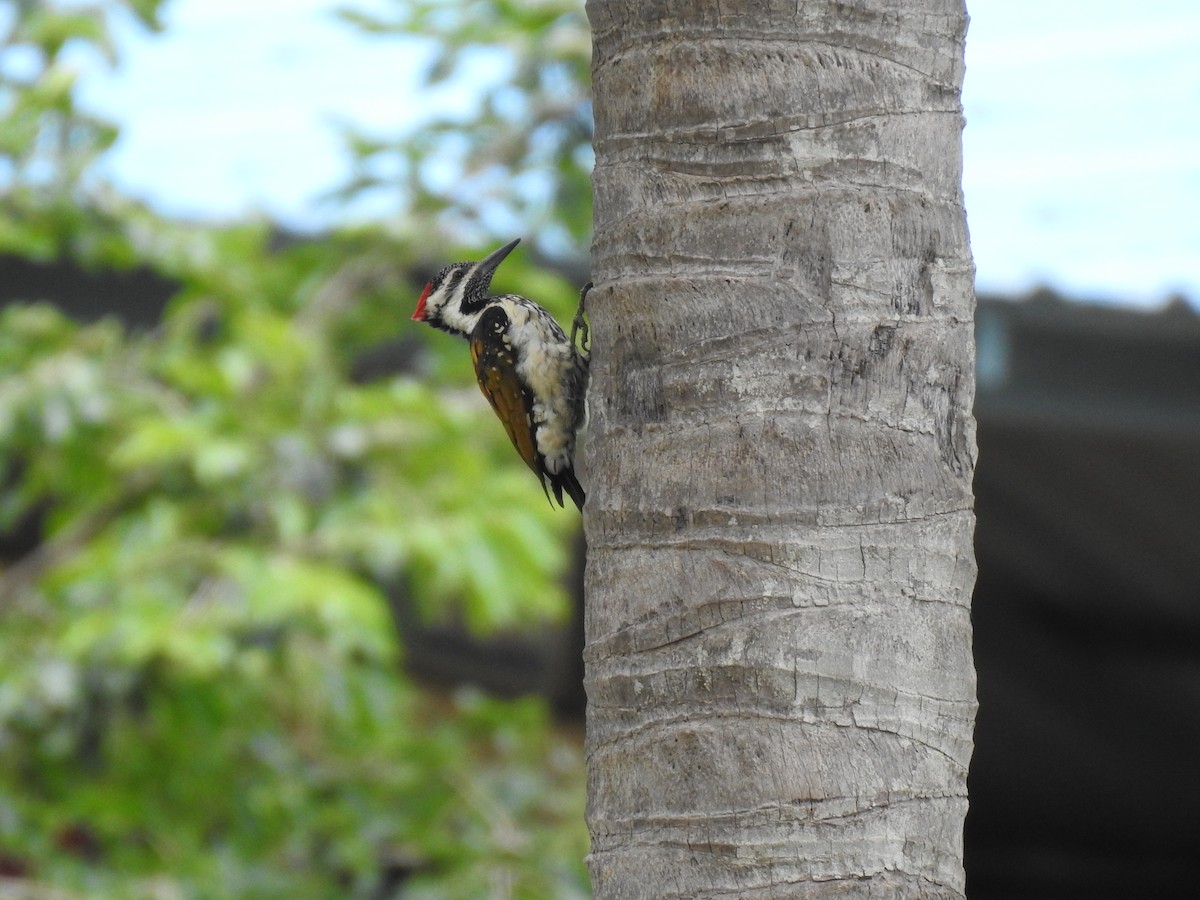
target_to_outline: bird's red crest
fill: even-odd
[[[425,317],[426,301],[432,290],[432,282],[426,284],[425,288],[420,296],[415,310],[411,317],[412,321],[424,321]]]

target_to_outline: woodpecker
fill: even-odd
[[[549,500],[551,490],[562,508],[564,490],[581,511],[586,497],[573,469],[576,435],[584,424],[586,391],[589,377],[589,342],[583,307],[590,283],[582,290],[570,337],[548,311],[533,301],[517,294],[489,295],[490,283],[498,266],[520,242],[518,237],[480,261],[449,264],[426,284],[411,318],[468,340],[478,383],[522,459],[537,476]],[[575,339],[577,330],[583,332],[578,348]]]

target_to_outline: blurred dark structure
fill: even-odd
[[[1069,303],[1044,291],[1020,302],[981,296],[977,320],[979,464],[975,483],[979,577],[973,602],[980,703],[965,842],[969,896],[971,900],[1189,896],[1200,842],[1200,318],[1180,300],[1153,314]],[[552,634],[510,635],[483,642],[454,627],[423,625],[398,589],[392,591],[393,609],[414,674],[441,681],[469,681],[502,694],[544,693],[563,715],[582,715],[582,540],[569,579],[577,603],[571,624]],[[0,259],[0,305],[15,299],[46,298],[85,320],[111,311],[142,327],[156,322],[173,288],[154,273],[107,274]],[[413,346],[397,340],[365,356],[354,376],[364,380],[411,368]],[[37,546],[38,520],[0,537],[0,564],[17,560]]]
[[[975,482],[979,576],[973,602],[980,707],[970,782],[971,804],[965,835],[969,898],[1161,898],[1192,895],[1200,844],[1200,318],[1180,300],[1153,314],[1072,304],[1044,293],[1015,304],[981,296],[977,319],[979,459]]]
[[[18,301],[48,300],[64,313],[79,322],[92,322],[109,315],[116,316],[130,326],[146,328],[158,324],[168,301],[177,289],[177,285],[152,269],[144,267],[126,270],[90,269],[66,262],[32,260],[12,255],[0,255],[0,307]]]

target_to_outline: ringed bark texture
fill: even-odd
[[[961,0],[758,0],[590,0],[596,128],[593,354],[588,482],[587,660],[590,866],[597,898],[677,897],[960,896],[963,890],[961,839],[975,702],[968,608],[973,584],[973,273],[961,194],[961,90],[966,13]]]

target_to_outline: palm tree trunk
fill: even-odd
[[[975,702],[969,611],[973,581],[973,274],[961,194],[961,90],[966,13],[961,0],[807,0],[797,3],[590,0],[596,128],[593,355],[588,483],[587,660],[590,868],[597,897],[962,896],[962,831]]]

